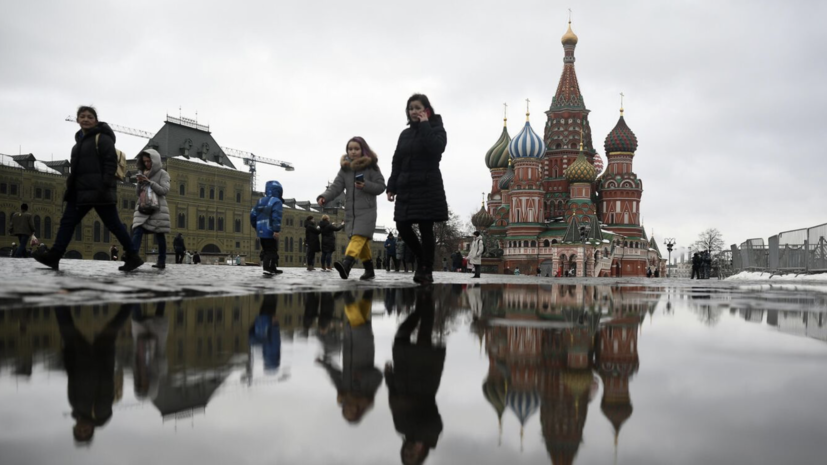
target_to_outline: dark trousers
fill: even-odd
[[[145,230],[141,225],[133,228],[132,244],[136,251],[140,250],[144,234],[155,234],[158,242],[158,255],[157,264],[165,264],[166,258],[166,248],[165,233],[151,233]]]
[[[390,271],[391,267],[391,261],[394,263],[393,267],[397,272],[399,268],[399,264],[395,255],[390,255],[386,260],[386,270]]]
[[[276,239],[260,238],[260,242],[264,253],[263,254],[262,266],[265,271],[275,270],[277,268],[279,259],[278,250],[278,240]]]
[[[175,263],[178,264],[182,264],[185,254],[185,250],[181,249],[175,249]]]
[[[26,235],[17,234],[18,241],[19,241],[17,249],[13,253],[13,257],[20,258],[25,258],[27,255],[27,247],[30,236]]]
[[[332,251],[330,252],[326,252],[322,251],[321,253],[321,257],[320,261],[322,266],[328,268],[330,268],[332,263]]]
[[[405,246],[411,251],[415,258],[418,265],[426,268],[432,271],[435,249],[435,238],[433,230],[434,223],[431,221],[426,222],[397,222],[397,227],[399,234],[405,242]],[[421,237],[421,241],[413,229],[413,223],[418,224]]]
[[[314,267],[315,263],[316,253],[315,251],[307,250],[306,255],[306,263],[308,267]]]
[[[115,204],[103,205],[86,205],[78,206],[72,201],[66,203],[66,204],[53,247],[57,251],[61,253],[65,252],[71,242],[75,229],[81,222],[84,217],[94,208],[107,229],[114,234],[123,248],[125,253],[136,253],[137,251],[133,244],[125,227],[118,216],[117,206]]]
[[[695,279],[697,275],[698,280],[699,278],[700,280],[700,274],[697,266],[693,266],[692,269],[691,279]]]

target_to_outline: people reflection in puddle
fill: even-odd
[[[161,378],[166,376],[168,367],[166,349],[169,327],[168,321],[164,314],[166,302],[161,301],[154,304],[154,316],[145,315],[140,304],[130,304],[132,320],[131,322],[134,353],[134,390],[136,398],[140,400],[153,400],[157,397]]]
[[[271,374],[277,371],[280,365],[281,357],[281,342],[280,327],[277,315],[277,294],[268,294],[265,295],[260,308],[259,313],[249,331],[249,342],[251,350],[256,346],[261,346],[265,374]],[[248,371],[252,371],[252,366],[248,366]],[[252,362],[252,356],[249,357],[250,363]]]
[[[435,310],[432,289],[421,289],[417,290],[415,308],[398,328],[393,345],[393,363],[388,363],[385,367],[385,378],[389,393],[389,402],[396,431],[404,436],[401,451],[401,460],[403,464],[422,464],[427,458],[431,449],[436,447],[443,425],[436,402],[436,397],[444,366],[446,351],[444,347],[437,346],[432,342],[435,314]],[[412,342],[412,334],[417,328],[416,341]]]
[[[382,381],[382,373],[374,364],[375,349],[374,336],[370,317],[373,297],[373,290],[367,290],[357,302],[352,292],[345,293],[345,314],[347,321],[344,327],[343,353],[341,369],[336,366],[329,356],[320,358],[316,361],[325,368],[337,390],[337,402],[341,405],[343,418],[351,424],[358,424],[373,406],[376,393]]]
[[[130,305],[123,305],[118,312],[94,338],[91,343],[87,339],[76,327],[71,311],[69,307],[58,307],[55,312],[63,345],[63,357],[68,379],[68,399],[72,409],[72,416],[75,420],[73,435],[77,445],[89,445],[93,438],[95,429],[106,424],[112,416],[112,408],[115,398],[115,345],[117,334],[129,317],[131,309]]]

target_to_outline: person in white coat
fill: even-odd
[[[467,258],[469,263],[473,265],[474,269],[474,274],[473,278],[480,278],[482,258],[484,249],[483,240],[479,231],[475,231],[474,234],[475,237],[471,245]]]
[[[171,228],[169,211],[166,196],[170,189],[170,176],[162,167],[162,159],[160,153],[153,149],[145,149],[139,155],[136,164],[139,171],[137,175],[137,185],[136,192],[140,199],[141,191],[148,186],[154,192],[158,199],[158,205],[154,208],[148,210],[138,202],[133,216],[132,233],[132,239],[135,250],[140,250],[144,233],[154,233],[158,243],[158,259],[153,268],[165,269],[166,247],[165,234],[170,233]]]

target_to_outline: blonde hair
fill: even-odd
[[[326,214],[321,217],[322,220],[325,220],[329,221],[330,219],[329,215]]]

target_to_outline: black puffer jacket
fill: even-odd
[[[315,253],[320,251],[320,242],[319,238],[320,230],[316,225],[314,221],[306,221],[305,224],[306,233],[305,237],[306,249],[307,252]]]
[[[448,220],[448,210],[444,187],[439,165],[447,143],[447,135],[440,115],[434,115],[425,123],[411,123],[410,127],[401,132],[392,163],[392,172],[389,179],[387,191],[396,195],[394,221],[430,221],[439,222]]]
[[[319,222],[319,227],[321,231],[321,251],[324,253],[330,253],[335,252],[336,243],[335,240],[335,232],[342,230],[345,226],[337,226],[324,219]]]
[[[115,176],[118,158],[115,148],[115,134],[106,123],[100,122],[85,134],[79,130],[75,137],[76,143],[71,152],[71,173],[67,180],[67,188],[64,197],[64,201],[74,201],[78,205],[105,205],[117,203]],[[100,137],[96,147],[96,137],[99,133]]]

